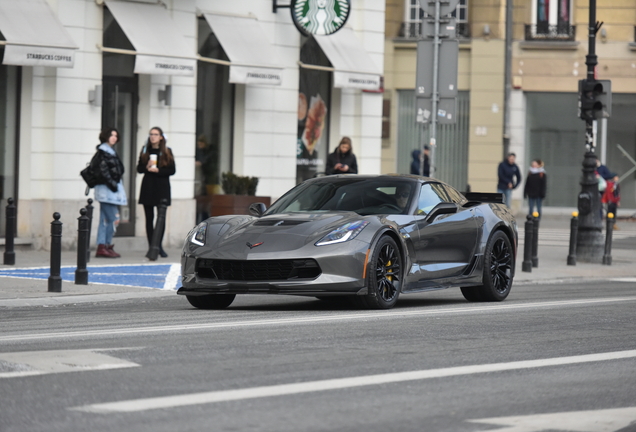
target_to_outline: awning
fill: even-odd
[[[381,84],[380,80],[381,76],[381,72],[375,64],[373,60],[350,28],[345,27],[334,33],[329,35],[315,35],[313,36],[331,63],[334,68],[334,87],[341,88],[354,88],[368,90],[378,90]]]
[[[5,45],[3,64],[9,65],[65,67],[70,68],[74,66],[74,53],[78,48],[67,31],[61,23],[45,0],[0,0],[0,30],[7,40],[0,42]]]
[[[256,19],[248,17],[233,16],[209,13],[203,14],[226,54],[230,60],[230,76],[229,81],[233,83],[250,84],[281,85],[283,68],[275,63],[277,56],[274,48],[268,40],[267,36]]]
[[[136,51],[134,74],[153,74],[194,76],[196,65],[196,57],[194,49],[180,32],[164,7],[158,4],[146,4],[134,2],[124,2],[112,0],[106,0],[105,3],[108,8]],[[104,47],[104,51],[108,51],[108,47]]]

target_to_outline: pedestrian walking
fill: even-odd
[[[112,240],[120,221],[119,205],[127,205],[127,198],[123,183],[124,166],[113,147],[119,142],[119,132],[114,128],[106,128],[100,133],[99,137],[101,144],[97,146],[97,159],[94,169],[98,169],[98,175],[103,181],[94,187],[95,200],[100,203],[100,217],[97,235],[97,246],[96,257],[117,258],[121,256],[119,253],[115,252]]]
[[[416,175],[420,175],[420,168],[422,160],[422,151],[415,149],[412,153],[412,160],[410,168],[410,174]],[[430,176],[430,147],[427,145],[425,145],[423,151],[424,152],[423,157],[423,173],[422,175],[427,177]]]
[[[147,141],[140,154],[137,166],[138,173],[144,174],[141,186],[139,204],[143,205],[145,216],[145,224],[147,239],[150,246],[154,230],[155,209],[160,205],[163,199],[167,199],[167,205],[171,205],[171,189],[169,177],[175,174],[176,170],[175,161],[172,151],[167,145],[166,139],[161,128],[153,127],[150,131]],[[164,232],[160,235],[159,250],[159,255],[164,258],[168,256],[161,245]]]
[[[531,164],[524,188],[524,198],[528,198],[529,215],[533,215],[535,206],[540,218],[542,214],[542,202],[546,195],[547,181],[547,177],[544,168],[544,162],[540,159],[534,159]]]
[[[518,165],[515,163],[516,159],[515,153],[509,153],[505,160],[500,163],[498,167],[498,176],[497,193],[504,193],[504,200],[507,207],[511,209],[511,200],[512,190],[518,187],[522,180],[522,176]]]
[[[352,151],[352,142],[350,138],[345,135],[341,140],[338,146],[334,151],[334,152],[328,155],[327,160],[325,173],[328,175],[337,174],[356,174],[358,171],[356,156]]]
[[[607,213],[614,213],[614,219],[616,222],[617,213],[617,209],[620,205],[620,189],[619,178],[616,174],[611,180],[606,180],[606,187],[601,199],[602,203],[607,205]],[[615,223],[613,229],[618,230],[617,224]]]

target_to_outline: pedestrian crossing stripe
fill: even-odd
[[[101,284],[175,290],[181,287],[180,264],[123,264],[121,265],[109,265],[87,266],[89,284]],[[0,269],[0,277],[31,279],[48,279],[50,275],[50,267],[33,267],[35,268]],[[60,276],[63,281],[74,283],[76,266],[63,266],[60,270]]]

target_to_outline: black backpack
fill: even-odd
[[[88,195],[89,189],[99,184],[103,184],[103,179],[101,173],[99,169],[99,150],[93,157],[90,162],[80,173],[87,185],[85,194]]]

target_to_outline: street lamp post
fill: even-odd
[[[577,259],[581,262],[602,263],[603,247],[602,222],[600,195],[595,174],[597,162],[597,157],[595,153],[593,125],[594,120],[590,115],[585,118],[586,126],[586,151],[582,165],[581,191],[578,196],[579,223],[577,239]],[[588,43],[589,47],[586,58],[587,72],[586,80],[589,84],[596,82],[595,69],[597,62],[597,57],[595,53],[595,37],[600,26],[596,21],[596,0],[590,0],[589,11]]]

